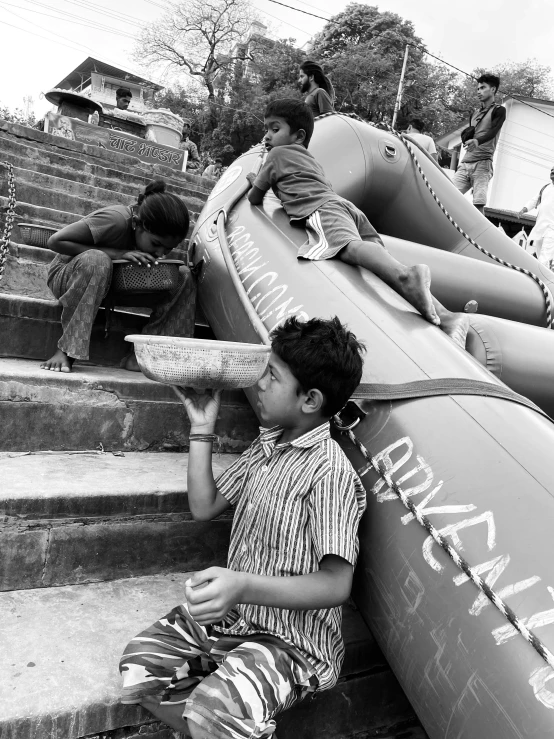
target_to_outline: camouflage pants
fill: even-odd
[[[72,258],[58,256],[50,265],[47,282],[49,288],[62,305],[62,314],[61,319],[63,332],[57,347],[73,358],[84,360],[89,359],[89,347],[92,328],[97,312],[110,287],[112,275],[112,260],[103,251],[90,249]],[[169,296],[167,300],[157,304],[142,332],[148,334],[187,337],[193,336],[196,299],[196,284],[188,268],[180,267],[180,284]]]
[[[186,604],[182,604],[141,633],[128,644],[120,661],[120,669],[124,685],[123,703],[138,703],[147,696],[159,700],[159,707],[170,704],[183,704],[182,716],[195,722],[216,739],[255,739],[269,736],[275,732],[275,716],[315,690],[318,684],[314,669],[299,652],[276,637],[265,634],[246,636],[225,635],[199,625],[190,614]]]

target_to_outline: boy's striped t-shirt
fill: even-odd
[[[330,435],[329,423],[325,423],[291,442],[282,444],[277,443],[283,431],[281,427],[264,430],[251,446],[217,481],[218,490],[235,508],[227,567],[233,570],[268,576],[285,577],[307,574],[318,570],[320,561],[327,554],[338,555],[354,565],[358,554],[357,528],[366,504],[364,488],[346,456]],[[342,610],[337,608],[304,611],[243,604],[232,609],[221,624],[214,624],[215,629],[227,634],[246,635],[262,632],[275,635],[299,649],[315,668],[321,690],[332,686],[338,678],[344,652],[341,630]]]

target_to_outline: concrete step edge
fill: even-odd
[[[34,170],[46,175],[51,174],[69,180],[80,181],[80,178],[99,181],[83,183],[110,188],[105,185],[115,184],[133,189],[133,193],[142,190],[147,183],[153,179],[152,174],[127,171],[103,166],[90,162],[86,159],[78,159],[44,149],[34,149],[47,155],[52,160],[62,159],[68,161],[51,161],[48,165],[44,162],[29,158],[29,146],[11,141],[11,146],[16,147],[16,151],[2,147],[2,142],[7,140],[0,137],[0,158],[13,164],[16,168],[25,169],[32,163]],[[200,198],[205,199],[213,189],[214,181],[203,178],[201,183],[194,181],[164,175],[164,178],[170,187],[183,192],[188,192]],[[80,162],[84,167],[79,170],[75,167],[75,162]]]
[[[119,658],[130,639],[183,600],[184,585],[191,573],[181,572],[94,584],[0,594],[1,627],[6,643],[4,654],[5,672],[0,703],[0,735],[17,739],[79,739],[99,733],[152,721],[152,716],[138,706],[125,706],[120,703],[121,683],[117,668]],[[356,612],[345,607],[343,632],[348,654],[354,650],[359,653],[365,650],[365,665],[370,668],[379,665],[387,674],[386,665],[371,635]],[[406,715],[410,709],[401,695],[397,708]],[[41,686],[41,691],[29,691],[29,681]],[[323,702],[330,699],[330,692],[322,695]],[[337,693],[339,697],[345,686],[340,683]]]
[[[53,148],[70,153],[77,158],[90,160],[102,164],[109,161],[117,164],[122,167],[137,168],[147,173],[152,173],[152,179],[158,173],[182,180],[196,182],[201,186],[202,184],[200,176],[178,171],[158,164],[150,165],[135,157],[117,152],[105,150],[99,147],[68,140],[60,137],[55,137],[28,127],[0,120],[0,138],[10,139],[14,137],[32,143],[33,148]]]

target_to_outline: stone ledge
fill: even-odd
[[[102,583],[0,594],[0,635],[3,645],[4,678],[0,703],[0,735],[9,739],[78,739],[97,736],[130,727],[144,726],[152,727],[152,716],[139,707],[120,705],[121,686],[117,666],[119,657],[130,638],[182,601],[187,572]],[[346,607],[343,630],[348,655],[353,650],[364,654],[366,671],[350,675],[333,690],[320,695],[282,717],[281,739],[333,738],[414,719],[413,712],[359,615]]]

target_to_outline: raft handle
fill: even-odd
[[[384,148],[385,152],[386,155],[391,158],[395,157],[397,152],[396,153],[396,148],[390,144],[386,144]]]

